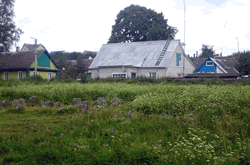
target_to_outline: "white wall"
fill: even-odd
[[[184,53],[182,52],[184,52],[180,43],[179,44],[173,56],[172,57],[168,67],[167,66],[166,77],[179,77],[178,74],[181,74],[181,78],[183,75],[183,64],[184,66],[184,75],[188,74],[192,74],[195,69],[195,68],[190,62],[187,58],[188,57],[184,57]],[[179,66],[176,65],[176,58],[177,54],[181,54],[181,60],[179,62]]]

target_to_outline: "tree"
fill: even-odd
[[[117,18],[115,21],[115,25],[112,26],[112,33],[110,38],[109,39],[108,43],[131,42],[140,41],[159,40],[174,39],[175,36],[178,31],[176,27],[169,26],[167,23],[168,20],[165,20],[162,13],[159,14],[152,10],[145,7],[143,7],[136,5],[132,5],[128,7],[127,7],[123,10],[121,10],[117,16]]]
[[[16,26],[13,20],[14,14],[14,6],[15,0],[2,0],[2,4],[0,12],[0,43],[2,43],[4,47],[5,51],[5,52],[9,52],[10,48],[14,43],[14,42],[18,42],[20,38],[20,35],[24,33],[23,32],[20,28],[16,28]]]
[[[73,79],[76,79],[77,75],[78,75],[77,70],[77,69],[74,65],[70,64],[66,64],[66,69],[67,67],[65,74],[65,76],[69,76]]]
[[[202,53],[201,53],[200,57],[213,57],[215,53],[214,49],[213,51],[213,46],[209,46],[209,45],[202,44],[202,50],[201,48]]]
[[[236,55],[239,55],[238,61],[234,64],[235,69],[236,69],[241,73],[245,75],[249,75],[250,73],[250,51],[244,52],[246,51],[242,52],[234,54],[234,55],[238,56]]]
[[[69,59],[72,60],[76,60],[78,56],[81,56],[83,54],[80,52],[71,52],[73,53],[69,53]]]

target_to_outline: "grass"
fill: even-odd
[[[109,108],[91,107],[89,113],[81,115],[80,110],[74,107],[69,108],[65,113],[57,114],[57,107],[35,107],[29,106],[25,108],[18,107],[18,109],[10,107],[0,109],[0,163],[5,164],[148,164],[237,164],[250,163],[250,130],[249,121],[250,117],[249,104],[250,87],[239,85],[190,85],[162,84],[151,84],[97,83],[86,84],[74,83],[49,83],[33,85],[27,83],[16,86],[6,86],[0,87],[0,101],[4,100],[9,102],[14,99],[22,98],[27,102],[30,96],[36,96],[43,101],[61,101],[61,107],[67,107],[72,103],[72,98],[79,98],[92,102],[99,97],[107,98]],[[122,106],[111,106],[110,102],[113,97],[118,97],[122,99]]]

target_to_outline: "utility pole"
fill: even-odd
[[[35,50],[35,75],[37,75],[37,56],[36,51],[37,53],[36,47]],[[35,45],[37,45],[37,39],[36,38],[32,38],[32,37],[30,38],[35,40]]]
[[[239,44],[238,37],[236,37],[238,44],[238,54],[239,52]]]
[[[183,65],[183,76],[184,78],[184,74],[185,62],[185,56],[186,58],[185,53],[185,45],[186,47],[185,40],[185,10],[186,12],[185,0],[184,1],[184,43],[181,44],[184,46],[184,52]]]

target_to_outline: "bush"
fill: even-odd
[[[60,77],[60,81],[65,82],[74,82],[76,81],[69,76],[67,75],[65,76]]]
[[[35,76],[31,76],[25,79],[29,79],[39,81],[44,81],[44,79],[39,75],[33,75]]]

